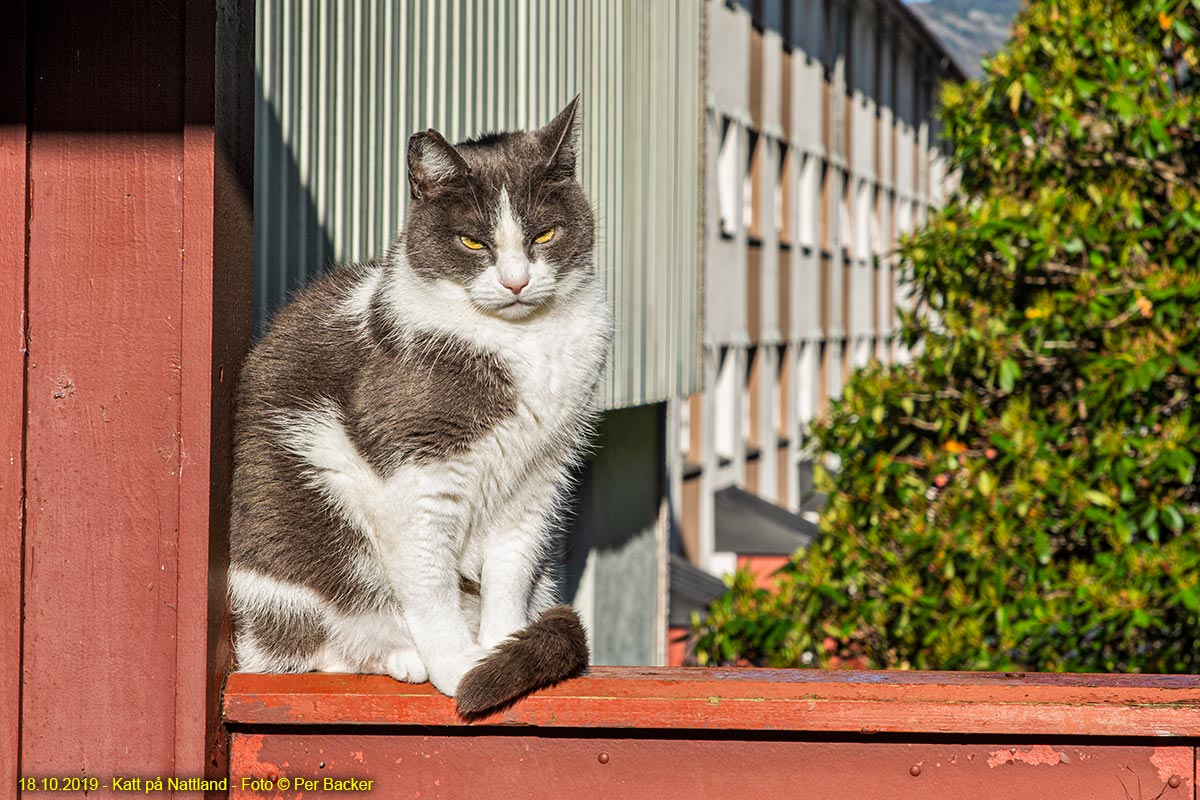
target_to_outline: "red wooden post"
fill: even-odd
[[[4,665],[0,673],[0,786],[11,792],[19,776],[19,744],[16,734],[20,716],[20,686],[24,500],[25,312],[25,231],[27,178],[25,36],[24,8],[18,5],[0,28],[0,75],[4,75],[4,89],[0,89],[0,664]]]
[[[228,651],[221,622],[229,465],[229,402],[250,327],[250,154],[252,147],[252,2],[170,2],[154,6],[128,0],[110,3],[29,2],[20,10],[29,23],[4,26],[30,79],[4,86],[5,105],[31,111],[0,134],[0,319],[4,350],[0,358],[0,425],[5,459],[22,450],[25,457],[2,467],[3,570],[23,561],[22,579],[4,584],[4,616],[24,623],[3,633],[5,675],[0,688],[4,781],[18,769],[25,776],[183,776],[219,772],[217,694]],[[25,515],[14,523],[10,505],[23,494]],[[19,720],[12,713],[12,686],[19,675]],[[23,337],[29,345],[27,358],[13,347]],[[20,198],[11,191],[13,174],[19,175]]]

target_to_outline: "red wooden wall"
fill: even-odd
[[[220,561],[225,548],[230,396],[250,327],[253,13],[252,2],[31,2],[5,4],[0,35],[0,393],[0,648],[0,787],[14,792],[18,775],[198,775],[220,771],[218,690],[228,655]]]
[[[25,298],[26,166],[25,40],[24,7],[12,8],[6,25],[0,27],[0,71],[6,85],[0,86],[0,666],[0,791],[11,793],[18,777],[19,741],[16,734],[20,713],[21,593],[23,561],[24,476]]]

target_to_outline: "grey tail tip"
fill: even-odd
[[[589,655],[586,632],[575,610],[568,606],[558,605],[547,610],[534,622],[494,649],[487,657],[464,676],[456,693],[456,705],[459,715],[469,721],[500,711],[526,695],[584,673],[588,667]]]

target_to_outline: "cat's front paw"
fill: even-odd
[[[447,658],[439,659],[438,664],[429,664],[429,681],[442,693],[451,697],[455,696],[458,687],[464,675],[487,656],[489,652],[486,648],[475,646],[466,651]]]
[[[398,681],[414,683],[423,683],[429,678],[424,664],[415,648],[408,647],[398,649],[389,654],[385,660],[385,671],[389,676]]]

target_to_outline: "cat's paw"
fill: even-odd
[[[488,655],[489,650],[483,647],[475,646],[466,651],[440,660],[440,664],[430,665],[429,674],[429,681],[442,693],[451,697],[455,696],[458,686],[464,675],[468,672]]]
[[[416,683],[421,683],[428,680],[427,670],[416,649],[411,647],[396,649],[386,657],[384,666],[386,674],[398,681]]]

